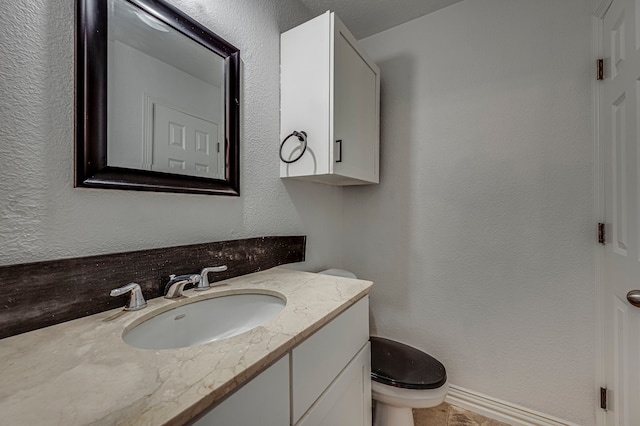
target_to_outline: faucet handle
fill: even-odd
[[[130,291],[130,299],[128,305],[124,307],[124,310],[138,310],[144,308],[147,304],[146,300],[145,300],[140,287],[138,283],[130,283],[126,285],[116,289],[114,289],[110,292],[110,296],[115,297],[125,294]]]
[[[208,272],[220,272],[225,271],[228,269],[226,265],[220,266],[203,268],[200,275],[201,277],[200,281],[193,290],[200,291],[210,289],[211,285],[208,279]]]
[[[200,275],[196,274],[189,274],[176,276],[174,273],[169,276],[169,282],[165,286],[164,295],[165,293],[165,298],[170,299],[177,298],[181,297],[185,286],[189,284],[193,284],[197,285],[200,281]]]

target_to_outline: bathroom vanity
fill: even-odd
[[[339,424],[333,416],[339,416],[344,424],[370,424],[370,404],[368,321],[368,295],[372,282],[274,268],[269,270],[227,280],[224,285],[201,292],[186,291],[184,298],[177,300],[158,298],[150,300],[147,308],[133,312],[113,310],[0,340],[0,362],[4,366],[0,379],[0,409],[3,425],[46,424],[74,425],[93,424],[177,425],[181,424],[268,425],[320,425]],[[284,309],[270,321],[247,332],[211,343],[174,349],[150,350],[131,347],[122,340],[123,333],[155,314],[201,299],[239,293],[256,293],[277,295],[287,300]]]
[[[359,426],[371,425],[370,347],[368,340],[368,297],[365,297],[292,350],[222,403],[210,411],[194,424],[199,426],[230,425],[271,425],[330,426],[342,425]]]

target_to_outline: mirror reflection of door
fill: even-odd
[[[125,0],[109,0],[108,56],[107,143],[107,162],[109,166],[220,179],[225,177],[224,139],[225,59]]]
[[[153,117],[152,158],[151,169],[155,171],[194,175],[213,178],[222,178],[219,172],[220,153],[219,124],[186,113],[160,104],[154,104],[153,111]]]

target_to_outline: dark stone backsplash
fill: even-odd
[[[102,255],[14,265],[0,266],[0,338],[7,337],[119,307],[127,304],[128,294],[115,298],[109,296],[110,290],[132,282],[139,283],[146,299],[160,297],[170,274],[199,273],[203,267],[223,265],[229,266],[225,272],[209,274],[211,282],[239,276],[267,269],[283,264],[305,261],[306,236],[275,236],[207,243]]]

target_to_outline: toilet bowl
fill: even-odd
[[[425,408],[434,407],[444,402],[449,387],[445,368],[439,361],[427,354],[413,347],[388,339],[372,336],[370,340],[371,344],[371,384],[372,398],[375,402],[375,410],[373,426],[413,426],[414,422],[412,410],[416,408]],[[357,278],[353,273],[339,269],[328,269],[319,273],[323,274],[351,278]]]
[[[434,407],[444,402],[448,389],[448,383],[445,368],[439,361],[427,354],[413,347],[388,339],[371,336],[371,340],[372,390],[372,398],[376,402],[374,420],[374,426],[414,426],[412,409]]]

